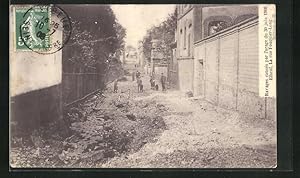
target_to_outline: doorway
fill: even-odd
[[[204,78],[203,63],[203,59],[198,59],[197,62],[197,67],[198,69],[196,74],[197,86],[197,92],[198,96],[203,96],[204,94]]]

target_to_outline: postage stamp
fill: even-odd
[[[16,50],[28,50],[28,49],[41,54],[49,54],[54,53],[62,49],[67,42],[71,34],[71,23],[70,19],[66,13],[62,9],[57,6],[53,5],[37,5],[39,6],[23,7],[16,7],[15,10],[16,39],[15,37]]]
[[[50,40],[48,31],[50,28],[50,17],[51,19],[50,11],[50,7],[44,6],[39,6],[37,7],[33,7],[29,9],[24,7],[16,7],[15,10],[16,25],[16,29],[20,30],[16,30],[16,49],[28,49],[28,48],[32,50],[43,49],[49,49],[50,47]]]

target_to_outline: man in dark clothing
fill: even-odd
[[[118,80],[117,78],[114,82],[114,93],[117,93],[118,91]]]
[[[140,78],[140,72],[138,70],[136,73],[136,77],[137,79]]]
[[[155,87],[155,83],[153,74],[150,79],[151,90],[152,89],[156,88]]]
[[[141,78],[140,81],[140,89],[139,87],[140,92],[141,92],[145,91],[143,89],[143,84]]]
[[[166,81],[166,76],[163,75],[165,74],[161,73],[161,79],[162,91],[165,91],[166,89],[166,85],[165,87]]]
[[[135,81],[135,72],[132,72],[132,81]]]
[[[138,88],[138,92],[142,92],[141,89],[143,88],[142,85],[142,81],[139,77],[137,80]]]

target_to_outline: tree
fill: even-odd
[[[82,71],[84,68],[89,67],[94,68],[96,63],[95,58],[95,54],[94,49],[95,43],[91,43],[89,42],[93,40],[91,33],[81,28],[81,23],[77,21],[73,20],[72,22],[73,32],[68,44],[66,46],[64,50],[68,52],[68,51],[71,53],[67,53],[67,57],[65,54],[64,59],[71,61],[73,64],[71,68],[73,68],[73,72],[80,71]],[[65,68],[68,68],[69,66],[64,65]]]
[[[175,41],[175,30],[177,27],[177,12],[176,10],[171,14],[169,14],[168,18],[160,24],[158,26],[154,26],[149,29],[143,39],[143,51],[144,55],[147,60],[150,60],[151,54],[151,50],[152,46],[151,41],[154,39],[158,40],[158,46],[160,46],[160,50],[166,57],[171,56],[172,52],[172,50],[170,46],[171,43]]]
[[[118,23],[114,14],[110,6],[106,5],[88,5],[84,6],[68,5],[62,5],[62,7],[67,13],[70,17],[72,21],[73,27],[72,35],[69,42],[63,50],[63,59],[72,62],[76,64],[69,66],[75,66],[75,71],[80,70],[87,67],[90,68],[95,68],[99,72],[104,73],[108,67],[109,63],[119,61],[115,59],[120,57],[121,53],[124,49],[125,44],[124,39],[126,35],[126,30]],[[67,66],[68,68],[69,62]]]
[[[124,40],[126,36],[126,29],[118,22],[116,22],[115,26],[117,34],[116,52],[117,56],[115,57],[119,58],[122,53],[123,52],[124,52],[125,45],[125,41]]]

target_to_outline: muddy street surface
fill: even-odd
[[[121,79],[118,84],[119,92],[113,93],[113,83],[102,93],[97,93],[70,110],[67,114],[71,135],[62,141],[53,137],[46,140],[41,139],[37,136],[32,137],[35,146],[22,146],[12,150],[12,165],[30,167],[85,167],[114,168],[118,167],[127,168],[181,168],[188,167],[198,168],[237,167],[241,168],[248,167],[276,167],[276,121],[260,120],[244,116],[236,112],[219,108],[200,98],[188,97],[177,91],[168,90],[164,92],[151,90],[148,76],[144,74],[142,78],[145,92],[137,93],[137,82],[133,80],[129,74]],[[21,144],[22,141],[15,140],[16,144]]]

